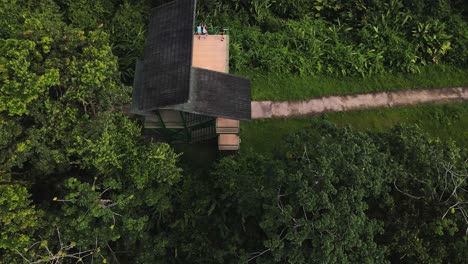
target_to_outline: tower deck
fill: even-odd
[[[229,73],[229,36],[225,35],[210,35],[206,37],[202,36],[201,35],[200,40],[196,34],[194,37],[193,50],[192,67],[196,67],[220,72]],[[240,145],[239,134],[238,136],[239,128],[239,120],[234,120],[222,118],[217,118],[216,123],[218,138],[218,148],[221,150],[238,150]]]
[[[202,35],[199,40],[197,35],[194,35],[193,47],[192,66],[220,72],[229,73],[229,36],[225,35],[224,37],[224,41],[221,41],[222,37],[221,35],[208,35],[206,38]]]

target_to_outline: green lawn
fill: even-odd
[[[422,128],[433,137],[437,137],[443,140],[453,140],[460,146],[464,148],[468,148],[468,103],[454,103],[456,104],[436,105],[422,105],[418,106],[389,109],[357,111],[324,114],[320,116],[307,118],[274,119],[260,120],[256,120],[248,122],[242,122],[241,127],[241,146],[242,150],[254,149],[258,152],[268,154],[280,143],[282,138],[289,134],[309,125],[311,120],[318,119],[328,120],[340,126],[344,126],[348,125],[358,130],[364,131],[367,130],[382,131],[391,128],[397,124],[416,124]]]
[[[382,91],[407,89],[449,87],[462,86],[468,86],[468,69],[462,69],[444,65],[430,65],[422,68],[419,74],[411,74],[391,73],[373,76],[368,78],[357,78],[317,77],[313,77],[299,76],[291,74],[282,75],[253,72],[236,73],[252,79],[252,96],[253,100],[298,100],[321,96],[371,92]]]

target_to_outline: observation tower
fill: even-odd
[[[251,85],[249,79],[229,74],[229,35],[211,35],[199,37],[195,35],[195,16],[196,0],[177,0],[155,8],[150,13],[148,32],[144,52],[144,59],[137,62],[136,67],[131,110],[131,114],[140,115],[144,120],[144,128],[153,132],[157,137],[170,142],[181,142],[194,143],[218,137],[218,150],[238,150],[240,141],[239,136],[239,120],[251,120]]]

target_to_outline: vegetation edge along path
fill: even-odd
[[[359,94],[336,96],[327,96],[315,98],[307,100],[287,101],[252,101],[252,119],[279,118],[305,116],[315,115],[328,112],[338,112],[354,110],[359,110],[379,108],[386,108],[402,106],[408,106],[420,104],[468,101],[468,87],[453,87],[451,88],[415,90],[406,90],[382,92]]]

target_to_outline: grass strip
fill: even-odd
[[[289,134],[308,126],[315,119],[322,119],[330,121],[340,126],[350,126],[355,129],[361,131],[371,130],[374,131],[383,131],[391,128],[397,124],[416,124],[426,131],[430,136],[446,141],[455,141],[455,143],[466,150],[468,146],[468,109],[468,103],[452,103],[454,104],[432,105],[422,105],[388,109],[355,111],[325,114],[320,116],[305,118],[272,119],[258,120],[241,123],[241,150],[248,150],[252,149],[263,154],[271,154],[274,148],[278,146],[283,138]]]
[[[420,73],[414,74],[390,73],[363,78],[357,77],[351,77],[343,78],[324,76],[299,76],[291,74],[270,74],[258,72],[247,72],[238,74],[252,79],[252,96],[253,100],[300,100],[323,96],[373,92],[409,89],[420,89],[463,86],[468,86],[468,69],[458,68],[446,65],[430,65],[422,67]]]

